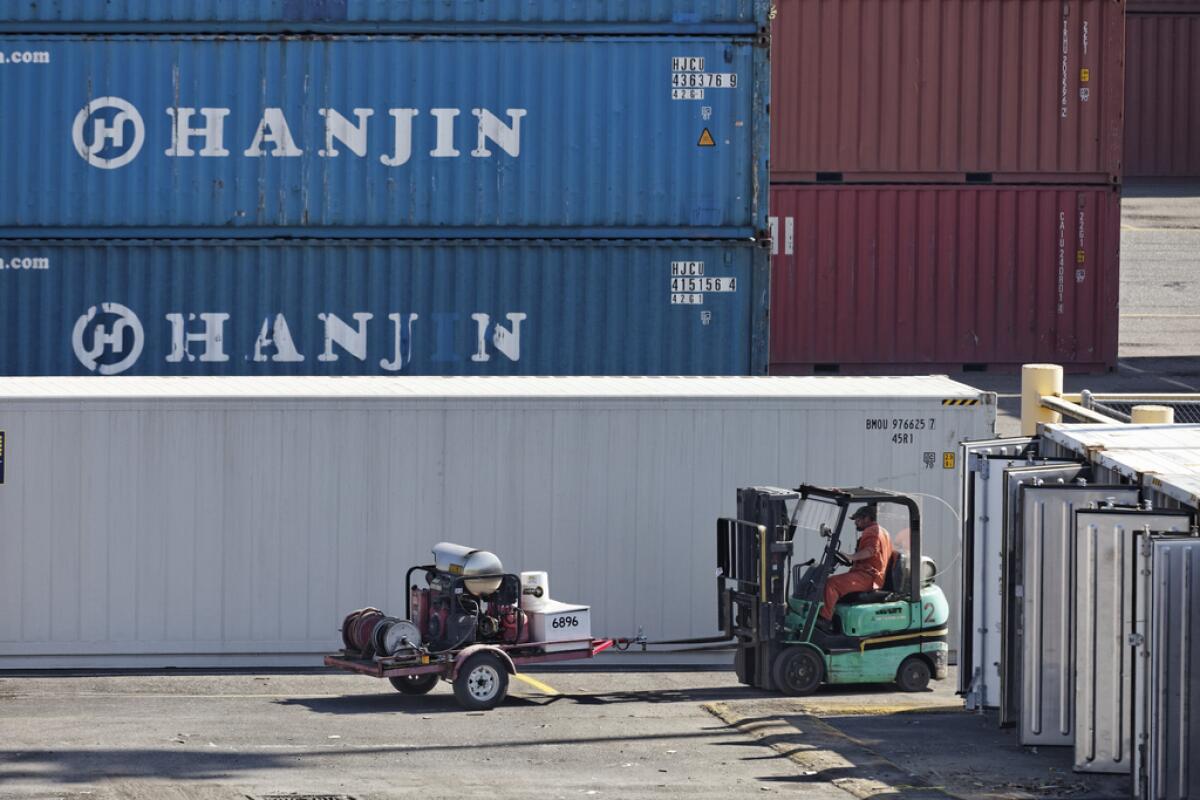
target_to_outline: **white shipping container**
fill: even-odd
[[[958,609],[958,444],[994,435],[995,396],[943,378],[106,378],[0,379],[0,668],[312,665],[340,644],[337,628],[346,612],[367,605],[403,613],[405,569],[429,561],[432,544],[448,540],[494,551],[508,571],[547,570],[555,596],[590,606],[592,635],[631,636],[641,627],[651,640],[715,634],[715,519],[734,513],[738,486],[864,485],[922,494],[926,550],[944,571],[937,580]]]

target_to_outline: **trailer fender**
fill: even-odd
[[[450,677],[451,682],[457,679],[460,667],[470,657],[479,651],[489,651],[500,659],[509,675],[516,675],[515,666],[510,656],[501,649],[485,644],[475,644],[467,647],[457,654]]]

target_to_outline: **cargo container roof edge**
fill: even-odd
[[[574,227],[420,226],[409,228],[390,226],[373,227],[365,226],[284,226],[280,227],[186,226],[92,226],[78,227],[24,226],[0,226],[0,239],[33,241],[121,239],[125,243],[133,244],[138,240],[153,240],[178,242],[244,239],[261,240],[339,239],[362,241],[376,241],[381,239],[438,241],[459,240],[474,242],[528,240],[555,242],[586,240],[638,241],[751,240],[766,238],[762,232],[746,226],[716,227],[610,227],[592,226]]]
[[[701,377],[679,376],[653,377],[464,377],[410,376],[299,377],[295,376],[249,377],[127,377],[56,377],[0,378],[0,401],[45,400],[73,400],[83,398],[135,399],[152,398],[197,399],[222,398],[272,398],[290,400],[320,397],[351,399],[394,398],[515,398],[553,401],[564,398],[622,398],[632,400],[663,398],[691,398],[699,400],[785,399],[811,397],[852,398],[870,394],[886,394],[899,398],[930,398],[948,400],[976,400],[994,406],[996,395],[942,376],[798,377]],[[836,386],[840,394],[829,393]]]
[[[627,11],[588,3],[546,0],[543,8],[537,0],[513,1],[438,3],[432,11],[423,4],[345,0],[340,3],[278,4],[272,0],[218,0],[211,2],[149,4],[143,10],[126,13],[104,1],[55,4],[26,0],[14,0],[0,16],[0,34],[171,34],[269,34],[273,35],[376,34],[430,35],[443,33],[505,35],[587,34],[701,36],[759,36],[767,33],[774,0],[650,0],[629,4]]]
[[[333,23],[297,25],[289,23],[254,22],[205,23],[193,22],[162,22],[120,23],[100,22],[78,23],[16,22],[0,20],[0,35],[159,35],[186,34],[191,36],[264,35],[294,36],[395,35],[429,36],[438,35],[538,36],[555,35],[673,36],[730,36],[751,38],[760,35],[760,27],[753,22],[731,23],[718,22],[683,24],[643,23],[514,22],[493,23],[450,22],[406,23]]]

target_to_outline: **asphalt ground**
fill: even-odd
[[[326,671],[243,674],[228,672],[0,677],[0,798],[94,800],[234,800],[306,796],[368,800],[421,797],[488,798],[734,798],[780,796],[824,800],[902,800],[1123,797],[1126,779],[1074,775],[1069,748],[1024,749],[990,717],[966,712],[956,695],[954,674],[921,693],[900,693],[890,686],[828,687],[808,698],[788,698],[738,685],[731,670],[556,670],[532,672],[513,681],[507,702],[490,712],[463,712],[445,683],[423,698],[400,695],[382,680]]]
[[[425,697],[405,697],[377,678],[321,672],[293,674],[210,674],[0,677],[0,798],[95,800],[242,800],[273,795],[320,794],[370,800],[401,798],[737,798],[767,796],[846,800],[849,795],[832,784],[810,780],[802,767],[713,715],[704,704],[758,696],[736,682],[731,671],[651,672],[556,672],[532,673],[533,682],[514,681],[507,702],[491,712],[463,712],[444,682]]]

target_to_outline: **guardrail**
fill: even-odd
[[[1044,423],[1076,422],[1087,423],[1142,424],[1200,423],[1200,394],[1106,393],[1083,392],[1067,394],[1063,392],[1063,371],[1061,366],[1048,364],[1029,364],[1022,367],[1022,435],[1036,436],[1038,425]]]

